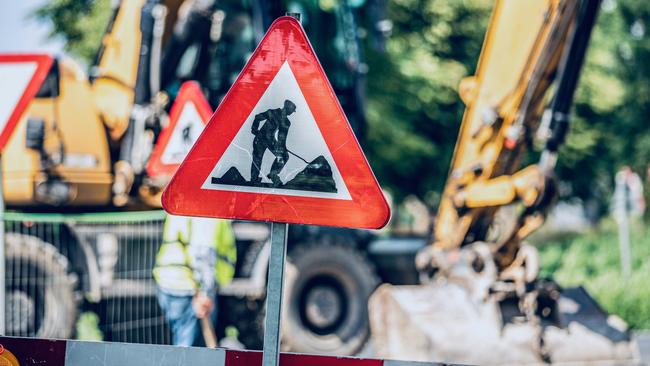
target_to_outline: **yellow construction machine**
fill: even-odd
[[[458,92],[466,107],[449,174],[438,212],[432,244],[419,252],[416,261],[423,284],[415,286],[381,286],[371,298],[369,307],[373,340],[380,357],[494,365],[517,364],[638,364],[638,354],[621,319],[607,315],[582,288],[563,289],[553,281],[538,278],[539,260],[536,249],[525,242],[527,236],[542,225],[546,213],[556,196],[553,172],[561,145],[569,129],[570,109],[590,36],[600,4],[600,0],[496,0],[475,75],[462,81]],[[536,158],[539,162],[522,168],[523,162]]]
[[[176,0],[124,0],[115,3],[113,14],[89,76],[71,60],[63,59],[55,61],[37,96],[30,104],[6,149],[3,163],[5,199],[9,206],[21,207],[160,207],[159,194],[164,183],[146,176],[145,166],[160,130],[166,125],[169,102],[183,79],[203,81],[210,70],[210,58],[215,58],[216,46],[237,37],[244,37],[246,27],[253,28],[251,17],[237,16],[249,9],[233,10],[226,21],[224,9],[213,10],[212,2]],[[253,46],[253,32],[249,36],[240,61],[242,65]],[[238,72],[239,66],[229,50],[234,72]],[[211,95],[211,100],[218,100],[219,95]],[[223,78],[232,78],[224,72]]]
[[[145,64],[140,65],[140,56],[143,40],[140,27],[142,1],[127,1],[116,12],[109,31],[104,37],[102,50],[91,83],[82,69],[70,60],[59,60],[54,63],[42,88],[23,116],[28,121],[19,124],[4,153],[7,158],[3,160],[5,199],[9,206],[109,206],[115,196],[121,206],[125,203],[123,198],[132,175],[123,162],[116,161],[114,165],[111,153],[119,144],[129,126],[132,116],[143,99],[139,94],[136,100],[138,76]],[[116,172],[114,181],[112,172],[114,167]]]

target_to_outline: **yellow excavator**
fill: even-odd
[[[217,45],[241,41],[247,29],[256,26],[250,16],[239,16],[250,10],[238,5],[215,7],[212,1],[172,0],[123,0],[116,3],[99,51],[88,76],[75,63],[67,59],[56,59],[39,92],[23,115],[26,121],[19,124],[4,153],[9,158],[3,160],[5,200],[10,207],[124,207],[129,208],[160,207],[159,195],[164,182],[147,176],[144,168],[160,130],[166,125],[169,104],[183,79],[203,81],[210,70],[210,58],[215,57]],[[252,30],[240,57],[242,65],[254,41]],[[210,98],[216,101],[220,94],[207,86],[203,90],[214,91]],[[229,51],[229,58],[236,64],[236,51]],[[233,76],[221,70],[224,78]],[[231,11],[227,20],[224,9]],[[238,72],[238,65],[233,66],[234,73]]]
[[[639,355],[623,321],[604,312],[583,288],[562,288],[551,280],[538,278],[539,260],[537,250],[525,242],[525,238],[541,225],[556,196],[554,173],[558,152],[570,127],[570,109],[590,36],[600,4],[600,0],[496,0],[475,75],[463,80],[458,92],[466,107],[449,174],[439,208],[432,243],[417,254],[416,261],[422,284],[414,286],[381,285],[369,302],[372,337],[380,357],[488,365],[555,364],[637,364]],[[539,156],[539,163],[522,167],[525,157]]]
[[[116,12],[103,42],[103,46],[94,69],[91,82],[82,69],[70,60],[62,59],[55,61],[43,86],[24,114],[27,121],[19,124],[4,153],[3,165],[5,198],[9,206],[109,206],[115,198],[116,204],[125,205],[124,193],[128,191],[128,184],[137,168],[129,170],[123,162],[112,163],[111,152],[119,145],[131,122],[137,124],[136,118],[144,114],[137,109],[143,105],[144,95],[138,92],[146,88],[138,77],[148,65],[144,59],[151,54],[141,55],[144,40],[140,25],[141,10],[143,1],[127,1]],[[147,95],[154,90],[146,90]],[[112,173],[115,167],[115,180]]]

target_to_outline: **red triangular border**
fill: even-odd
[[[37,67],[30,81],[18,101],[14,110],[8,119],[0,133],[0,151],[3,150],[9,140],[21,117],[40,88],[48,73],[53,63],[53,59],[50,55],[44,54],[0,54],[0,63],[26,63],[37,62]],[[2,87],[9,87],[5,85]]]
[[[183,83],[175,100],[170,111],[169,118],[170,123],[161,133],[152,152],[146,168],[147,173],[150,177],[171,176],[175,173],[180,164],[164,164],[161,160],[163,154],[170,140],[184,107],[186,103],[191,102],[195,105],[197,111],[205,126],[212,115],[212,110],[209,104],[201,90],[199,84],[193,81]]]
[[[163,206],[168,213],[179,215],[279,222],[360,228],[381,228],[388,222],[390,210],[385,198],[359,145],[330,84],[299,22],[291,17],[281,17],[274,22],[170,182],[162,197]],[[352,198],[347,200],[200,189],[203,184],[285,61],[289,64]]]

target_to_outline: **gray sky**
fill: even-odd
[[[58,54],[62,52],[63,41],[57,40],[49,40],[47,36],[49,29],[49,24],[37,22],[36,20],[27,18],[33,9],[47,0],[0,0],[0,52],[44,52]]]

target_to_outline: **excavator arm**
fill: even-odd
[[[568,114],[591,30],[599,4],[598,0],[575,1],[571,0],[497,0],[479,60],[476,75],[463,80],[459,91],[466,107],[449,174],[438,212],[433,245],[418,256],[418,265],[422,270],[436,266],[431,250],[449,250],[479,241],[488,243],[498,267],[503,270],[514,263],[523,239],[542,224],[545,212],[554,197],[554,186],[552,176],[558,149],[568,128]],[[535,136],[543,148],[540,163],[521,168],[524,155],[535,142]],[[544,108],[550,98],[551,102],[545,113]],[[554,97],[549,98],[550,90],[554,90]],[[505,211],[509,216],[499,220]]]

